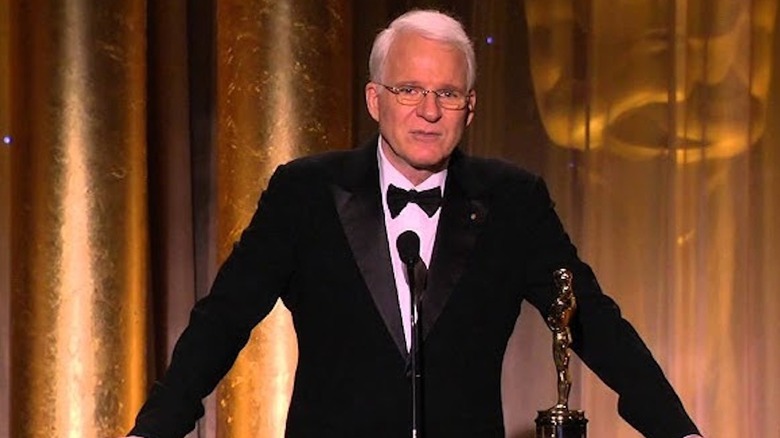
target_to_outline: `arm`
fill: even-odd
[[[682,437],[699,432],[687,414],[681,402],[652,355],[631,324],[622,317],[620,310],[614,301],[602,292],[591,269],[579,259],[555,212],[544,183],[540,179],[528,194],[526,210],[527,240],[531,246],[525,260],[528,299],[546,318],[553,300],[552,272],[564,266],[573,272],[573,289],[579,306],[570,323],[573,340],[572,348],[582,359],[585,364],[619,395],[618,411],[625,420],[645,436],[663,438]]]
[[[162,379],[155,383],[147,400],[138,414],[135,426],[129,434],[153,438],[181,437],[194,428],[196,420],[204,414],[201,400],[210,393],[232,366],[239,352],[248,340],[252,329],[274,306],[279,296],[283,294],[292,271],[296,241],[294,208],[287,200],[296,196],[287,196],[292,189],[283,167],[277,170],[262,196],[254,216],[218,273],[209,295],[198,302],[191,312],[189,324],[177,342],[169,367]]]

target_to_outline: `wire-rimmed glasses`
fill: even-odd
[[[395,95],[397,100],[400,104],[412,106],[420,104],[429,93],[434,93],[437,102],[442,108],[452,110],[461,110],[467,106],[469,95],[461,91],[450,89],[431,90],[418,86],[409,85],[395,86],[391,86],[383,84],[379,84]]]

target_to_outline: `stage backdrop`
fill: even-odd
[[[259,194],[275,166],[300,155],[354,147],[377,131],[362,101],[370,46],[376,31],[409,7],[438,7],[458,15],[474,38],[479,66],[477,115],[462,147],[476,155],[504,157],[544,176],[573,240],[655,354],[705,436],[777,436],[780,432],[773,411],[780,403],[780,387],[773,375],[780,366],[780,291],[772,274],[780,262],[780,125],[780,44],[777,0],[543,0],[431,1],[157,0],[47,0],[39,2],[0,1],[0,141],[0,190],[0,436],[27,437],[73,436],[108,437],[127,431],[150,383],[162,373],[193,302],[206,294],[217,268],[252,213]],[[296,358],[295,335],[282,305],[258,328],[230,374],[206,401],[207,413],[191,437],[281,437]],[[508,347],[503,372],[504,411],[508,437],[531,438],[535,413],[556,401],[549,333],[533,308],[526,307]],[[573,405],[587,412],[592,437],[638,437],[616,414],[616,396],[575,360]]]

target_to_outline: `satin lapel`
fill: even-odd
[[[471,181],[462,165],[461,157],[456,155],[458,161],[451,166],[442,206],[428,280],[421,307],[421,315],[423,322],[423,339],[431,331],[462,275],[469,257],[472,252],[480,229],[488,213],[485,204],[477,199],[471,199]]]
[[[385,229],[378,180],[378,173],[376,159],[368,160],[360,164],[366,167],[352,170],[363,175],[356,184],[348,184],[344,187],[333,185],[332,190],[340,220],[357,264],[372,298],[401,354],[405,357],[407,353],[395,283]]]

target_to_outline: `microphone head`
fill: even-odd
[[[412,230],[407,230],[400,234],[397,239],[397,248],[402,262],[407,265],[412,265],[420,258],[419,254],[420,250],[420,240],[418,235]]]

